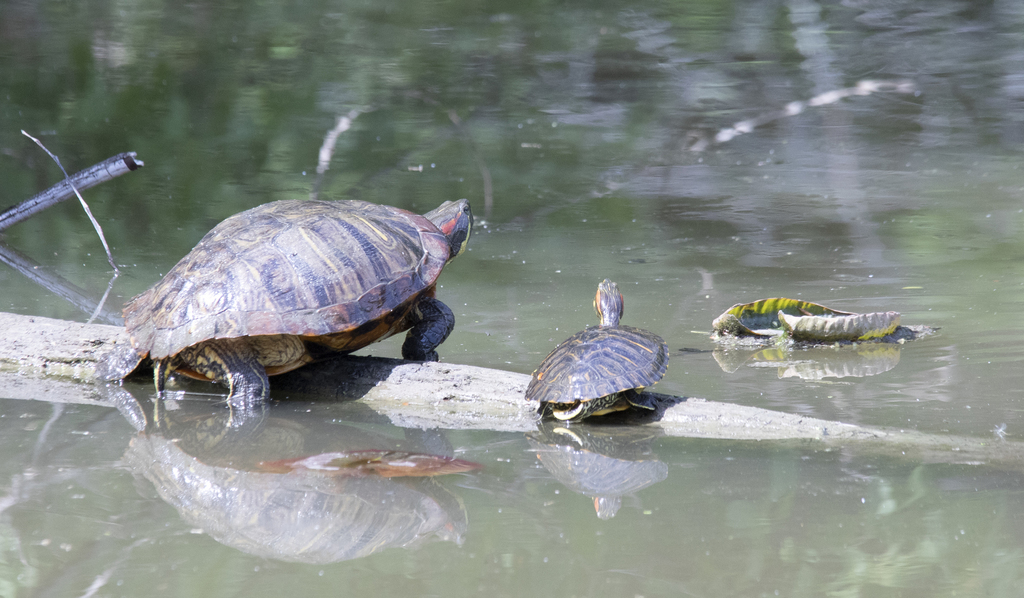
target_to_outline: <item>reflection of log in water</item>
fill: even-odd
[[[555,424],[544,423],[538,431],[527,435],[528,442],[545,468],[560,482],[572,491],[594,498],[594,506],[599,519],[613,518],[621,505],[621,497],[635,492],[666,479],[668,471],[667,465],[657,459],[651,450],[650,443],[660,433],[649,428],[624,426],[591,426],[572,429]]]

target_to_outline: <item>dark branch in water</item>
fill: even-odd
[[[485,204],[485,208],[484,213],[485,217],[490,217],[493,205],[493,186],[491,174],[478,149],[472,137],[466,129],[454,109],[449,109],[447,113],[452,123],[467,142],[473,154],[474,159],[480,172],[483,183],[483,188]]]
[[[20,273],[30,280],[56,295],[66,300],[83,312],[92,315],[90,322],[97,319],[103,323],[121,326],[123,321],[118,314],[102,308],[106,295],[99,302],[87,292],[60,276],[48,271],[41,265],[4,243],[0,242],[0,262],[4,263]]]
[[[484,217],[490,217],[493,206],[493,185],[491,173],[478,148],[473,138],[454,109],[445,109],[447,116],[460,136],[465,140],[474,158],[482,179],[484,198]],[[435,107],[444,109],[439,101],[420,92],[412,92],[410,95]]]
[[[103,246],[108,259],[108,262],[112,267],[116,278],[120,273],[114,261],[101,227],[92,214],[90,209],[61,163],[58,157],[48,150],[39,140],[22,130],[22,134],[32,140],[52,158],[64,174],[65,178],[74,194],[78,199],[96,231]]]
[[[83,190],[142,167],[144,163],[136,158],[136,152],[128,152],[119,154],[70,176],[46,190],[0,213],[0,231],[1,231],[75,195],[74,189]]]

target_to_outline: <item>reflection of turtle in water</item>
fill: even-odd
[[[161,498],[176,508],[187,523],[200,528],[219,542],[257,556],[287,561],[325,563],[364,557],[390,547],[415,547],[435,538],[459,543],[468,526],[466,511],[459,498],[432,477],[405,477],[394,479],[373,475],[344,475],[295,467],[285,468],[286,473],[260,471],[260,463],[273,462],[279,469],[283,458],[335,449],[331,456],[351,454],[345,449],[370,449],[382,454],[397,447],[404,451],[415,449],[406,443],[359,427],[345,426],[293,412],[265,417],[257,426],[235,427],[225,426],[226,413],[203,401],[163,401],[165,408],[159,412],[159,420],[149,419],[147,430],[134,437],[124,458],[131,470],[152,482]]]
[[[435,282],[442,268],[465,249],[473,220],[467,200],[448,202],[422,216],[397,208],[358,201],[289,201],[268,203],[233,216],[220,223],[155,286],[135,298],[124,308],[126,326],[138,354],[154,360],[156,390],[162,391],[169,373],[176,370],[192,377],[215,380],[228,385],[231,405],[247,410],[270,396],[267,376],[298,368],[324,352],[348,353],[405,330],[410,330],[402,350],[404,359],[438,360],[436,350],[455,326],[452,311],[434,297]]]
[[[613,517],[621,506],[621,496],[632,493],[664,480],[668,472],[667,465],[656,458],[651,451],[650,441],[659,434],[646,428],[632,426],[611,428],[606,426],[569,429],[558,425],[543,424],[538,431],[527,435],[528,442],[546,469],[560,482],[573,491],[594,498],[594,507],[599,518],[606,519]]]
[[[669,356],[667,344],[658,336],[644,330],[618,324],[624,312],[624,300],[615,283],[605,279],[599,286],[593,303],[601,324],[577,333],[556,347],[542,362],[533,375],[526,392],[526,399],[540,402],[538,413],[562,420],[577,421],[589,416],[624,410],[632,406],[654,410],[654,405],[639,392],[662,378],[666,372]]]

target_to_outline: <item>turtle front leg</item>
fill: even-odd
[[[248,411],[263,404],[269,400],[270,386],[265,368],[261,364],[257,353],[245,339],[215,339],[184,349],[178,356],[190,369],[211,379],[227,385],[229,389],[228,402],[233,409]]]
[[[421,361],[437,361],[439,357],[435,349],[442,344],[454,328],[455,322],[454,314],[445,304],[433,297],[422,297],[417,301],[408,317],[413,324],[408,333],[402,348],[403,359]]]

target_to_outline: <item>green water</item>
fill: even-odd
[[[322,198],[358,198],[426,212],[447,199],[470,198],[478,223],[468,252],[444,270],[437,295],[457,314],[457,329],[440,349],[442,360],[529,373],[556,343],[596,320],[589,303],[601,278],[616,280],[626,296],[625,323],[655,331],[668,341],[673,357],[659,391],[860,424],[1012,442],[1024,435],[1021,298],[1024,287],[1024,9],[1016,2],[512,2],[218,3],[0,2],[0,207],[16,203],[59,180],[59,170],[20,130],[36,135],[72,172],[123,151],[136,151],[146,167],[85,193],[123,271],[107,299],[110,312],[155,282],[219,220],[269,200],[308,197],[315,184],[318,151],[339,116],[360,112],[340,137],[319,191]],[[571,596],[1017,596],[1024,592],[1024,471],[946,455],[878,457],[855,447],[683,439],[603,426],[577,426],[578,446],[548,429],[532,434],[402,430],[364,406],[277,403],[257,437],[226,438],[197,449],[139,434],[118,410],[7,398],[0,407],[0,596],[552,595]],[[744,353],[723,360],[707,337],[712,319],[733,304],[774,296],[793,297],[852,312],[899,310],[903,323],[937,326],[939,333],[874,356],[794,355],[784,368]],[[310,452],[338,450],[355,445],[423,451],[478,462],[484,469],[423,480],[280,488],[232,461],[255,447],[297,446]],[[72,200],[7,230],[3,242],[96,300],[106,291],[111,269],[81,207]],[[83,321],[91,314],[0,265],[0,310]],[[708,142],[720,130],[868,80],[908,84],[804,109],[721,143]],[[188,394],[171,403],[171,413],[216,417],[209,395]],[[167,481],[174,471],[200,475],[189,491]],[[273,525],[253,514],[266,504],[282,506]],[[400,340],[390,340],[369,352],[398,357]],[[149,409],[149,386],[125,386]]]

